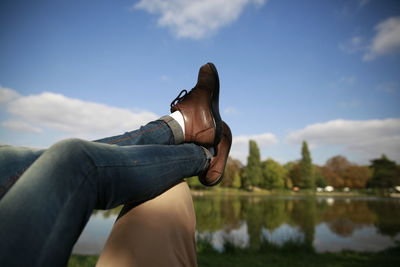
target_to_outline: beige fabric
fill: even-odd
[[[186,266],[197,266],[196,258],[195,239],[195,215],[192,198],[188,186],[186,182],[182,182],[159,196],[138,206],[131,210],[116,222],[101,254],[98,262],[96,266],[105,267],[116,267],[133,266],[137,267]]]

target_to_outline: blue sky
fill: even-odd
[[[341,154],[355,162],[364,164],[383,153],[400,163],[400,6],[397,1],[381,0],[306,1],[272,0],[158,0],[34,1],[2,0],[0,4],[0,118],[0,143],[22,146],[46,147],[61,139],[74,136],[91,139],[128,131],[169,112],[169,104],[182,89],[191,89],[195,84],[198,68],[206,62],[214,62],[218,69],[221,83],[221,96],[220,105],[223,119],[231,126],[234,136],[233,156],[246,162],[249,138],[258,141],[263,159],[271,157],[282,162],[299,159],[301,140],[309,141],[314,162],[321,164],[334,155]]]

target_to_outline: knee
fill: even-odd
[[[89,141],[85,141],[80,139],[74,138],[69,138],[71,139],[66,139],[58,142],[49,148],[48,152],[53,156],[58,158],[62,157],[63,158],[69,158],[73,157],[76,158],[80,155],[85,153],[85,144]]]

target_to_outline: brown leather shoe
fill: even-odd
[[[222,137],[220,142],[218,145],[218,152],[211,160],[209,169],[203,173],[199,175],[199,180],[203,185],[208,186],[212,186],[216,185],[222,181],[223,174],[228,157],[232,142],[232,134],[230,129],[228,125],[224,122],[222,122]]]
[[[185,133],[184,142],[191,142],[208,147],[213,146],[217,152],[217,146],[221,139],[222,127],[222,122],[219,111],[219,77],[216,68],[213,63],[207,63],[201,67],[199,71],[197,84],[189,93],[185,90],[182,90],[178,96],[171,104],[171,112],[180,111],[183,116],[185,124]]]

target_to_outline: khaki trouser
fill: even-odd
[[[98,261],[97,266],[105,267],[108,266],[112,267],[137,266],[141,267],[164,266],[197,266],[196,258],[195,237],[195,227],[196,221],[192,198],[188,186],[186,182],[182,182],[161,195],[136,207],[128,212],[116,222],[102,252]]]

